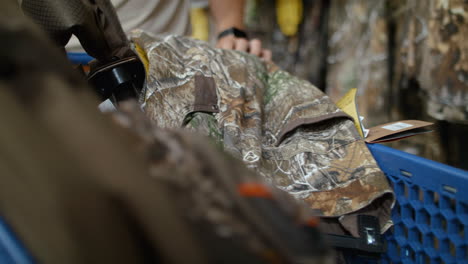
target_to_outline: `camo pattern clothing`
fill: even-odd
[[[242,52],[212,48],[206,43],[179,36],[152,37],[141,31],[133,31],[132,36],[133,44],[145,51],[139,55],[149,62],[146,90],[142,99],[145,112],[157,126],[165,128],[185,127],[213,138],[226,152],[243,161],[245,165],[318,212],[321,217],[338,219],[346,230],[357,236],[357,231],[352,228],[356,214],[363,211],[378,216],[384,232],[390,225],[390,211],[395,199],[388,182],[354,127],[352,119],[336,107],[330,99],[314,86],[283,71],[273,64],[263,62],[254,56]]]

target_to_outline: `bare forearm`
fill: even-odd
[[[231,27],[235,27],[240,29],[244,29],[243,16],[244,14],[245,0],[210,0],[210,9],[215,20],[216,24],[216,28],[218,33],[222,31]]]

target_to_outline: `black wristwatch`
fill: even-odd
[[[247,33],[244,31],[234,27],[231,27],[219,33],[217,37],[218,40],[228,35],[233,35],[237,38],[241,38],[248,39]]]

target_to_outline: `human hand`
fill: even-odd
[[[233,35],[228,35],[218,39],[216,47],[218,48],[235,50],[247,52],[251,54],[255,55],[259,57],[265,61],[271,61],[272,57],[271,51],[262,47],[262,42],[258,39],[247,40],[246,38],[240,38]]]

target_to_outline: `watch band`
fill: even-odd
[[[241,38],[248,39],[247,33],[244,31],[234,27],[231,27],[219,33],[217,37],[218,40],[228,35],[233,35],[238,38]]]

